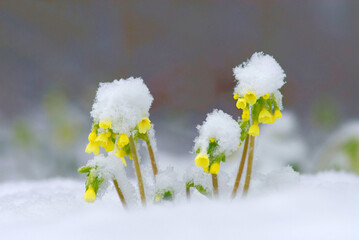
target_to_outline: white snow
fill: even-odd
[[[258,98],[262,96],[267,93],[272,93],[281,88],[285,83],[284,79],[286,75],[281,67],[278,63],[272,56],[264,54],[263,52],[255,52],[250,59],[236,67],[233,70],[235,78],[238,82],[234,90],[234,94],[238,93],[240,97],[244,96],[248,91],[254,92]]]
[[[246,198],[237,198],[233,201],[227,200],[215,201],[202,197],[193,196],[194,201],[188,202],[184,201],[176,204],[153,205],[149,204],[145,209],[140,207],[127,211],[123,209],[114,189],[101,199],[92,204],[84,203],[83,196],[84,187],[83,181],[64,179],[52,179],[34,182],[10,182],[0,184],[0,223],[1,239],[34,239],[38,240],[45,239],[87,239],[181,239],[240,239],[293,240],[297,239],[316,240],[322,239],[333,240],[343,239],[348,240],[359,239],[359,177],[354,175],[342,172],[326,172],[315,175],[302,175],[292,182],[288,183],[273,176],[266,176],[267,180],[261,186],[254,184],[252,189]],[[262,191],[254,191],[260,187]]]
[[[214,109],[211,113],[207,114],[207,119],[202,123],[204,124],[196,126],[200,135],[194,140],[195,144],[194,149],[195,153],[199,147],[201,154],[207,154],[207,150],[211,138],[215,138],[216,141],[218,141],[218,153],[224,152],[226,156],[228,156],[238,149],[237,148],[240,142],[240,128],[237,122],[229,115],[225,113],[221,110]]]
[[[149,90],[141,78],[135,78],[131,77],[126,79],[115,80],[111,82],[100,83],[93,106],[91,113],[94,122],[105,120],[112,120],[112,128],[115,133],[124,133],[128,135],[142,119],[149,116],[149,111],[154,97],[150,94]]]

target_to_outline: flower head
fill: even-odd
[[[203,168],[208,167],[209,163],[209,158],[207,154],[198,154],[196,158],[195,159],[195,164],[198,166]]]
[[[252,105],[254,105],[256,103],[257,99],[257,95],[252,91],[248,91],[245,95],[244,97],[246,101],[247,102]]]
[[[109,136],[108,135],[107,133],[102,133],[98,135],[95,140],[95,143],[102,147],[105,147],[107,145]]]
[[[239,94],[237,93],[233,95],[233,99],[236,100],[239,98]]]
[[[94,130],[89,134],[88,138],[89,142],[94,142],[97,136],[96,131]]]
[[[117,145],[121,148],[125,146],[129,143],[129,137],[125,134],[121,134],[118,140],[118,141]]]
[[[143,118],[138,124],[138,126],[139,132],[143,134],[147,132],[147,129],[148,131],[151,127],[151,121],[147,118]]]
[[[268,98],[269,100],[270,94],[271,93],[267,93],[263,95],[263,99],[267,100]]]
[[[210,166],[210,168],[209,172],[212,174],[217,174],[219,172],[220,168],[220,164],[216,162],[214,163]]]
[[[237,100],[236,107],[239,109],[244,109],[246,106],[247,102],[245,98],[240,98]]]
[[[99,146],[99,145],[94,142],[89,142],[87,146],[86,147],[85,152],[88,153],[92,153],[92,152],[96,155],[98,155],[100,151]]]
[[[254,122],[252,126],[250,128],[248,132],[249,135],[254,136],[258,136],[259,134],[259,127],[257,122]]]
[[[110,152],[114,150],[115,149],[115,145],[113,141],[109,139],[107,142],[106,147],[105,145],[105,150],[106,152]]]
[[[112,124],[113,123],[109,120],[103,120],[105,121],[100,121],[99,126],[104,129],[106,129],[111,128]]]
[[[248,121],[249,119],[250,114],[250,110],[247,108],[243,110],[242,116],[242,120],[244,121]]]
[[[259,115],[258,119],[260,123],[267,123],[267,124],[271,123],[273,119],[273,115],[265,108],[263,108],[259,114]]]
[[[84,197],[85,201],[91,203],[95,201],[96,199],[96,194],[94,189],[91,185],[86,191]]]
[[[280,119],[282,116],[282,114],[279,109],[276,109],[274,113],[274,117],[277,119]]]

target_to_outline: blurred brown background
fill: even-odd
[[[86,143],[85,133],[89,130],[91,122],[89,114],[98,82],[139,75],[144,79],[155,99],[151,115],[160,136],[166,134],[166,140],[162,140],[162,147],[171,151],[188,151],[196,134],[195,125],[204,120],[205,114],[215,108],[220,108],[234,116],[238,115],[232,96],[234,84],[232,68],[246,60],[256,51],[262,51],[275,57],[287,74],[287,83],[283,89],[285,106],[296,114],[304,131],[317,140],[322,132],[334,129],[341,122],[358,116],[359,64],[359,1],[325,0],[288,0],[284,1],[270,0],[163,0],[79,1],[1,0],[0,5],[0,121],[3,136],[11,137],[12,141],[2,140],[1,152],[17,144],[33,144],[33,137],[45,138],[49,132],[55,132],[54,139],[65,144],[78,138],[80,150]],[[71,142],[66,149],[75,147]],[[45,117],[37,119],[43,112]],[[41,126],[33,129],[33,125]],[[185,146],[180,150],[177,146]]]

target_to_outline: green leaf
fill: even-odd
[[[91,171],[92,167],[90,166],[84,166],[78,169],[79,174],[80,173],[89,173]]]

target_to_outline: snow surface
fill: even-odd
[[[10,182],[0,184],[0,225],[1,239],[137,239],[277,239],[329,239],[359,239],[359,177],[351,174],[340,172],[326,172],[315,175],[298,175],[295,181],[287,182],[274,173],[268,175],[262,185],[253,184],[251,191],[246,198],[237,198],[232,201],[228,200],[212,201],[194,192],[191,202],[181,202],[161,204],[150,204],[144,209],[140,207],[125,211],[113,189],[100,200],[92,204],[83,201],[84,185],[83,181],[67,179],[53,179],[30,182]]]

